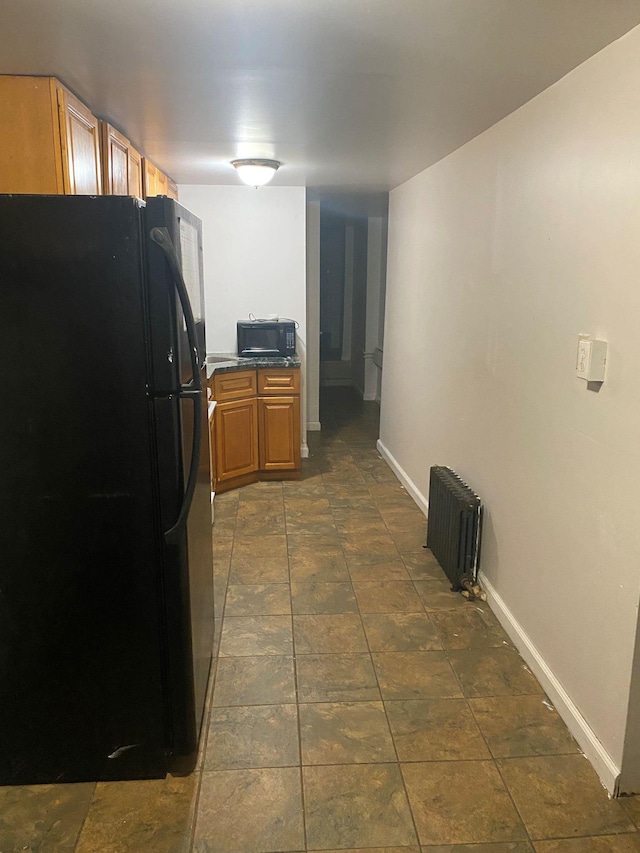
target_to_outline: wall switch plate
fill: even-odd
[[[576,376],[589,382],[603,382],[605,377],[605,372],[607,353],[607,342],[599,339],[594,339],[590,336],[584,335],[579,335],[576,365]]]

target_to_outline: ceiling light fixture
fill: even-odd
[[[246,184],[257,188],[270,182],[281,164],[279,161],[264,159],[239,159],[231,162],[231,165],[235,167],[241,180]]]

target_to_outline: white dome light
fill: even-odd
[[[257,188],[270,182],[281,164],[277,161],[264,159],[242,159],[235,160],[231,163],[236,169],[241,180],[246,184]]]

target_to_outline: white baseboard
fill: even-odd
[[[307,431],[321,431],[321,424],[318,420],[318,422],[307,422]]]
[[[309,456],[309,448],[307,443],[302,441],[301,446],[301,458],[308,458]]]
[[[487,601],[529,667],[537,678],[587,758],[593,766],[610,795],[616,796],[620,770],[608,753],[525,631],[485,575],[480,571],[479,576],[480,584],[487,594]]]
[[[428,499],[424,496],[399,464],[380,439],[378,439],[376,445],[379,452],[392,469],[402,484],[426,516],[428,509]]]

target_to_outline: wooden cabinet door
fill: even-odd
[[[166,174],[157,169],[156,180],[156,195],[168,195],[168,179]]]
[[[178,186],[173,180],[169,178],[167,184],[167,195],[171,198],[178,201]]]
[[[222,483],[226,480],[253,472],[258,469],[258,419],[257,400],[255,399],[217,404],[215,414],[216,470],[217,481]]]
[[[100,140],[99,123],[95,116],[74,96],[66,89],[58,87],[58,100],[61,136],[63,144],[63,167],[65,171],[65,192],[69,194],[83,194],[96,195],[102,193],[102,173],[100,153]]]
[[[211,490],[214,494],[216,490],[216,443],[215,438],[216,434],[215,423],[215,410],[209,414],[208,422],[209,424],[209,434],[210,440],[209,444],[210,448],[210,460],[211,482]]]
[[[2,75],[0,79],[0,193],[57,194],[64,192],[64,186],[59,114],[57,96],[57,80],[47,77],[21,77]]]
[[[157,180],[158,170],[152,162],[145,157],[143,160],[144,166],[143,173],[144,181],[143,185],[144,195],[145,198],[157,195]]]
[[[137,150],[130,146],[128,151],[129,169],[129,181],[128,194],[140,198],[144,198],[143,179],[142,157]]]
[[[300,468],[300,404],[299,397],[279,397],[259,398],[259,466],[261,471],[279,471],[296,470]]]
[[[107,122],[102,122],[103,184],[104,193],[112,195],[129,195],[129,154],[130,144],[128,140]]]

